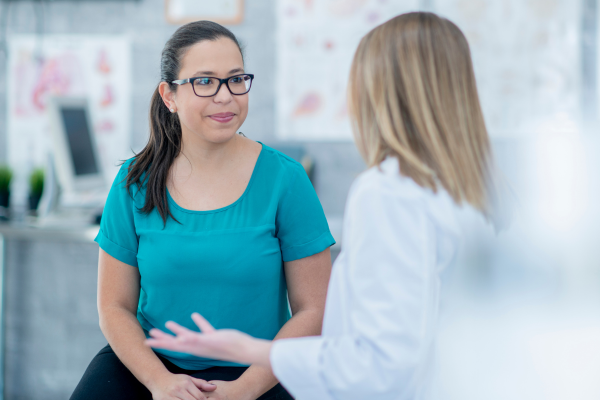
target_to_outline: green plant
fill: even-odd
[[[0,166],[0,192],[9,192],[10,187],[10,183],[12,179],[13,174],[11,168],[5,165],[1,165],[3,166]]]
[[[43,191],[44,183],[44,170],[41,168],[37,168],[32,171],[29,179],[30,189],[30,196],[41,196]]]

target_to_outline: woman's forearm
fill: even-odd
[[[251,394],[251,398],[256,399],[277,384],[278,380],[273,374],[270,364],[270,354],[271,342],[260,340],[253,340],[249,348],[244,350],[244,356],[251,365],[236,381],[244,385]],[[323,314],[321,310],[300,310],[284,325],[274,339],[320,335],[322,327]]]
[[[170,373],[153,351],[148,347],[144,345],[145,336],[136,316],[126,309],[118,307],[105,307],[100,313],[100,328],[114,351],[121,361],[132,373],[136,378],[150,390],[153,382],[157,382],[159,377]]]

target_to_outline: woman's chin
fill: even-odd
[[[185,126],[184,124],[182,127],[183,139],[186,140],[186,136],[193,142],[198,140],[216,144],[222,144],[229,141],[235,137],[240,124],[227,123],[229,124],[221,124],[214,126],[211,124],[203,124],[190,129],[189,125]]]
[[[212,130],[203,134],[204,139],[212,143],[218,144],[225,143],[229,141],[235,137],[237,130],[230,128],[228,129],[224,129]]]

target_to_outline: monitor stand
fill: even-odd
[[[32,226],[43,227],[63,228],[67,229],[72,228],[79,228],[99,223],[99,221],[108,192],[108,188],[96,188],[88,190],[75,192],[63,192],[59,186],[56,172],[52,158],[49,154],[46,172],[43,194],[36,212],[37,216],[28,218],[28,224]]]

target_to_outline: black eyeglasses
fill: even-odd
[[[254,76],[253,74],[239,74],[223,79],[215,77],[196,77],[185,79],[172,81],[173,84],[182,85],[187,83],[191,83],[195,95],[199,97],[212,97],[218,93],[222,84],[226,85],[231,94],[236,95],[242,95],[248,93],[251,87]]]

